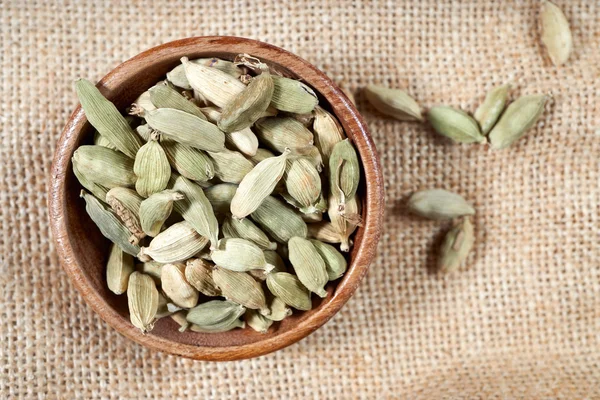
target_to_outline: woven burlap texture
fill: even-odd
[[[1,137],[0,176],[0,219],[1,223],[0,398],[310,398],[452,398],[600,398],[600,208],[600,119],[599,94],[600,3],[593,1],[559,1],[573,30],[574,52],[566,65],[557,69],[544,59],[537,24],[539,1],[381,1],[365,2],[135,1],[59,2],[6,0],[0,2],[0,115]],[[259,359],[222,363],[197,362],[149,350],[119,335],[88,308],[58,263],[49,228],[45,193],[54,149],[67,118],[77,103],[71,82],[79,76],[95,81],[123,61],[150,47],[179,38],[206,35],[236,35],[263,40],[296,53],[357,93],[367,84],[376,83],[407,89],[424,107],[447,104],[473,112],[490,88],[510,81],[514,88],[511,95],[553,92],[554,99],[527,137],[505,151],[493,151],[485,146],[448,144],[425,124],[397,122],[379,115],[358,95],[358,107],[367,120],[381,157],[386,188],[386,218],[378,257],[356,294],[333,320],[298,344]],[[402,203],[412,191],[438,186],[460,193],[476,206],[476,244],[465,270],[448,277],[434,273],[435,248],[448,225],[407,216]]]

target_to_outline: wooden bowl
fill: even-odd
[[[322,104],[336,115],[348,135],[354,142],[359,152],[364,173],[359,194],[363,200],[364,225],[357,230],[349,259],[349,267],[343,279],[328,284],[328,297],[324,299],[313,299],[313,309],[307,312],[298,312],[273,327],[264,335],[247,328],[216,334],[206,334],[190,332],[179,333],[177,324],[169,318],[160,319],[150,333],[143,334],[130,323],[126,295],[118,296],[109,291],[105,282],[105,266],[109,241],[102,236],[86,213],[84,203],[79,197],[80,186],[72,171],[71,156],[80,143],[91,142],[91,128],[81,107],[77,107],[69,119],[57,145],[53,161],[48,204],[53,235],[62,265],[85,300],[105,321],[125,336],[147,347],[173,354],[201,360],[235,360],[260,356],[290,345],[307,336],[326,322],[348,301],[366,272],[375,255],[382,224],[384,198],[382,176],[378,154],[365,124],[355,107],[335,84],[322,72],[304,60],[280,48],[257,41],[242,38],[217,36],[189,38],[172,42],[150,49],[125,62],[106,75],[98,84],[100,91],[122,111],[139,95],[160,80],[186,56],[190,58],[218,57],[232,60],[238,53],[247,53],[259,58],[287,76],[300,78],[317,91]]]

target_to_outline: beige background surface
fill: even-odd
[[[600,134],[599,91],[600,3],[596,1],[559,1],[573,29],[575,51],[567,66],[557,70],[542,58],[536,23],[538,1],[309,2],[225,1],[101,1],[93,2],[0,0],[0,219],[1,223],[0,326],[0,398],[53,398],[453,398],[600,398]],[[485,147],[448,145],[423,124],[393,122],[376,114],[359,95],[359,108],[367,119],[382,158],[386,184],[386,223],[378,258],[355,296],[331,322],[297,345],[259,359],[218,364],[192,361],[147,350],[120,336],[86,306],[58,264],[47,223],[46,186],[53,150],[67,117],[77,103],[71,83],[79,75],[95,81],[123,61],[152,46],[183,37],[214,34],[244,36],[269,42],[298,54],[354,90],[372,82],[406,89],[424,106],[447,104],[473,112],[489,88],[509,81],[515,86],[514,95],[552,91],[555,99],[528,137],[506,151],[493,152]],[[430,272],[435,262],[432,250],[446,226],[406,216],[401,201],[413,190],[439,186],[461,193],[477,207],[477,242],[465,272],[443,277]]]

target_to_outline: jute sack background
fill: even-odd
[[[538,1],[382,1],[364,2],[134,1],[60,2],[0,0],[0,219],[1,223],[0,398],[424,398],[600,398],[600,176],[599,91],[600,3],[593,1],[558,1],[572,26],[575,50],[568,64],[558,70],[543,59],[537,31]],[[80,75],[95,81],[123,61],[148,48],[178,38],[211,34],[244,36],[269,42],[298,54],[354,90],[372,82],[406,89],[424,106],[446,104],[473,111],[491,87],[511,81],[514,96],[551,91],[555,98],[528,137],[505,151],[494,152],[483,146],[451,145],[438,138],[426,124],[402,123],[381,117],[358,95],[359,108],[365,115],[382,158],[386,184],[386,219],[378,257],[356,295],[332,321],[299,344],[259,359],[218,364],[192,361],[150,351],[120,336],[86,306],[57,262],[47,220],[46,188],[54,147],[66,120],[77,102],[71,82]],[[463,272],[443,277],[433,272],[436,247],[447,225],[407,216],[402,203],[413,190],[439,186],[460,193],[475,205],[476,246]]]

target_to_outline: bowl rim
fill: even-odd
[[[237,360],[260,356],[284,348],[306,337],[328,321],[348,300],[357,289],[376,253],[377,243],[381,234],[384,208],[384,187],[379,157],[365,122],[352,103],[332,80],[310,63],[292,53],[275,46],[256,40],[232,36],[201,36],[172,41],[149,49],[120,64],[101,79],[96,85],[117,92],[119,84],[137,68],[157,61],[162,56],[192,48],[223,46],[223,51],[228,53],[245,52],[279,65],[302,77],[306,71],[319,80],[308,83],[326,98],[334,113],[351,137],[359,152],[366,186],[366,196],[361,246],[355,250],[352,261],[345,276],[337,285],[331,299],[311,315],[286,332],[252,343],[233,346],[199,346],[177,342],[150,333],[143,335],[110,306],[94,287],[74,256],[74,250],[68,233],[64,214],[67,208],[67,198],[66,181],[72,154],[77,146],[81,132],[87,120],[79,104],[72,113],[56,145],[49,179],[48,206],[52,234],[61,265],[88,305],[106,322],[120,333],[137,343],[155,350],[198,360],[225,361]]]

